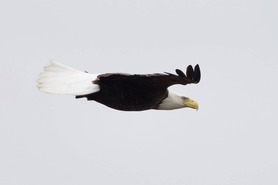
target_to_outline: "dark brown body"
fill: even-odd
[[[99,85],[100,89],[99,91],[88,95],[76,96],[76,98],[81,98],[85,97],[89,100],[93,100],[112,108],[119,110],[128,111],[139,111],[151,109],[156,109],[163,100],[168,96],[168,92],[167,88],[172,85],[176,84],[180,84],[185,85],[191,83],[198,83],[200,79],[200,70],[197,64],[194,71],[192,66],[188,66],[186,76],[181,70],[176,70],[178,75],[168,73],[164,74],[137,75],[121,74],[107,74],[99,75],[97,80],[91,82]]]

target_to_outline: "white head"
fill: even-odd
[[[199,107],[197,102],[187,97],[181,96],[174,93],[170,91],[168,93],[168,97],[163,100],[161,104],[157,107],[157,109],[162,110],[169,110],[183,108],[187,107],[192,108],[198,110]]]

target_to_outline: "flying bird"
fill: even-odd
[[[152,109],[163,110],[169,110],[187,107],[198,110],[198,103],[188,97],[176,94],[167,88],[176,84],[186,85],[191,83],[196,84],[200,81],[201,75],[198,63],[194,68],[190,64],[186,70],[186,74],[180,70],[176,68],[176,74],[169,73],[139,74],[113,73],[95,74],[91,74],[85,71],[81,71],[53,61],[46,66],[44,68],[37,81],[37,86],[40,91],[53,94],[62,94],[73,95],[77,98],[87,98],[87,100],[93,100],[116,110],[129,111],[140,111]]]

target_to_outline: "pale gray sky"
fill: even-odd
[[[93,185],[109,185],[113,184],[130,185],[257,185],[265,184],[272,185],[278,184],[277,176],[278,172],[278,120],[277,116],[278,90],[277,86],[278,72],[278,3],[274,0],[240,0],[230,1],[208,0],[95,0],[91,1],[41,0],[15,0],[0,2],[0,64],[1,99],[0,138],[0,184],[7,185]],[[50,59],[55,59],[64,64],[94,73],[113,72],[148,73],[168,71],[172,72],[177,68],[185,69],[188,64],[201,64],[202,78],[198,85],[180,86],[171,87],[176,91],[198,101],[200,108],[198,112],[188,109],[169,111],[122,112],[110,109],[100,104],[75,99],[69,96],[58,96],[41,93],[35,88],[37,76]]]

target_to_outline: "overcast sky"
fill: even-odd
[[[0,185],[110,185],[114,184],[127,185],[245,185],[278,184],[278,117],[278,86],[278,0],[237,0],[231,1],[209,0],[106,0],[77,1],[55,0],[0,1],[0,89],[1,97],[0,112]],[[169,111],[122,112],[108,108],[100,104],[68,96],[50,95],[39,92],[36,87],[36,80],[43,67],[51,58],[67,65],[93,73],[120,72],[138,73],[173,72],[177,67],[184,70],[188,64],[199,64],[202,72],[202,79],[198,85],[178,86],[171,87],[172,90],[196,100],[200,108],[198,112],[191,109],[184,109]]]

